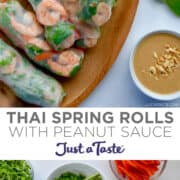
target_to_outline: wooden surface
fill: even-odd
[[[66,107],[74,107],[79,105],[95,88],[105,75],[115,61],[122,47],[124,42],[126,39],[131,27],[138,4],[138,0],[118,0],[117,6],[114,8],[112,17],[110,21],[102,28],[101,38],[95,48],[90,49],[86,51],[86,54],[82,68],[78,74],[74,77],[70,79],[56,78],[62,83],[67,94],[61,106]],[[23,104],[20,100],[16,99],[11,91],[6,92],[7,88],[4,89],[4,85],[0,82],[0,107],[7,107],[12,106],[10,107],[28,106],[27,104]]]

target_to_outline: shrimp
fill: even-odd
[[[94,47],[97,43],[98,40],[100,36],[100,32],[98,28],[95,27],[81,21],[76,18],[71,18],[71,21],[74,23],[76,28],[79,32],[81,37],[84,41],[84,45],[89,48]]]
[[[29,44],[35,45],[36,46],[40,48],[45,51],[47,51],[51,50],[51,48],[47,42],[39,37],[23,37],[25,41]]]
[[[58,73],[62,73],[63,75],[63,76],[67,77],[71,76],[71,74],[75,68],[80,66],[81,62],[81,58],[82,59],[84,55],[82,51],[78,50],[70,49],[71,50],[67,50],[63,52],[58,56],[57,61],[52,60],[54,59],[50,59],[49,58],[48,63],[52,70]]]
[[[36,11],[37,13],[37,17],[40,23],[46,26],[51,26],[55,25],[61,20],[66,20],[68,19],[68,15],[64,7],[56,0],[42,0],[38,6]]]
[[[97,38],[101,37],[100,36],[100,33],[98,29],[99,28],[97,28],[93,26],[83,22],[78,19],[79,18],[74,17],[70,19],[73,24],[74,24],[76,28],[79,32],[82,38],[94,38],[92,39]]]
[[[11,24],[14,29],[18,32],[23,35],[31,36],[34,37],[39,35],[43,33],[43,29],[37,21],[35,15],[33,13],[29,12],[26,13],[25,12],[23,17],[22,24],[19,20],[19,23],[17,19],[14,15],[11,15]]]
[[[95,24],[95,25],[100,26],[101,26],[107,22],[110,18],[112,14],[111,6],[104,2],[102,2],[98,4],[97,9],[96,15],[93,16],[92,19]]]
[[[6,8],[7,6],[6,1],[5,0],[3,1],[1,0],[0,3],[0,8]]]
[[[66,49],[72,47],[75,41],[75,40],[79,39],[78,33],[74,32],[73,31],[72,35],[71,35],[67,38],[61,43],[61,47],[62,49]]]
[[[63,0],[63,2],[62,2],[65,8],[68,12],[70,15],[70,16],[74,16],[77,15],[78,11],[79,13],[80,8],[80,4],[79,0]]]

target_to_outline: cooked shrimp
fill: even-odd
[[[72,18],[71,19],[72,23],[74,24],[76,28],[79,32],[82,38],[89,38],[98,39],[100,37],[100,33],[98,29],[98,28],[95,27],[91,25],[85,23],[79,20],[78,18],[74,17]]]
[[[32,36],[34,37],[39,35],[43,33],[43,29],[37,21],[35,15],[33,13],[29,12],[25,13],[23,17],[22,17],[23,19],[21,23],[19,20],[17,20],[16,16],[12,15],[11,16],[11,24],[14,29],[18,32],[23,35]]]
[[[92,18],[93,21],[97,26],[101,26],[107,22],[110,18],[112,13],[111,6],[104,2],[102,2],[98,4],[97,9],[96,16],[95,14]]]
[[[66,20],[68,17],[68,15],[64,7],[56,0],[42,0],[38,6],[36,11],[37,13],[37,17],[40,23],[47,26],[51,26],[55,25],[61,20]]]
[[[71,21],[75,24],[76,28],[79,32],[82,39],[84,39],[84,45],[89,48],[94,47],[97,43],[98,40],[100,36],[100,33],[98,29],[97,28],[83,22],[82,22],[75,18],[71,18]]]
[[[70,15],[71,16],[77,15],[78,11],[79,13],[80,8],[80,4],[79,0],[63,0],[63,2],[62,2],[65,8]]]
[[[59,56],[57,60],[57,61],[52,60],[54,59],[50,59],[49,58],[48,63],[52,70],[56,72],[64,75],[62,76],[69,77],[74,68],[75,68],[80,65],[81,58],[83,57],[83,54],[77,50],[78,51],[72,50],[67,50],[63,52],[59,55]]]
[[[47,51],[51,50],[51,48],[47,42],[39,37],[24,37],[24,40],[29,44],[35,45],[36,46],[40,48],[45,51]]]
[[[61,47],[62,49],[66,49],[72,47],[75,41],[79,38],[77,34],[75,33],[77,32],[73,32],[72,35],[71,35],[67,38],[61,43]]]
[[[5,1],[0,1],[0,8],[6,8],[7,6],[6,1],[4,0]]]

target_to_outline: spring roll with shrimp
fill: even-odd
[[[45,35],[46,39],[48,42],[53,48],[54,49],[58,51],[61,50],[67,49],[73,46],[76,40],[80,38],[79,34],[78,33],[75,29],[75,25],[67,21],[61,21],[63,22],[59,22],[57,25],[51,26],[46,26],[45,29]]]
[[[61,0],[64,6],[71,15],[71,16],[73,15],[77,16],[82,20],[85,22],[92,24],[93,24],[99,27],[105,24],[110,18],[112,14],[112,8],[115,4],[116,0]]]
[[[75,29],[75,27],[72,23],[68,22],[68,14],[62,4],[56,0],[28,0],[32,6],[36,14],[38,20],[45,28],[45,36],[49,44],[56,50],[61,50],[66,49],[72,47],[75,41],[79,38],[78,34]]]
[[[110,18],[112,14],[112,9],[115,4],[116,0],[84,0],[80,0],[81,11],[79,12],[78,16],[83,20],[87,22],[93,23],[97,26],[101,26],[105,24]]]
[[[18,1],[14,0],[7,0],[6,2],[0,3],[0,28],[9,38],[13,42],[15,46],[20,48],[24,50],[29,57],[36,63],[41,66],[46,68],[52,72],[57,74],[61,76],[68,77],[75,75],[80,68],[82,61],[84,57],[84,54],[82,50],[74,49],[69,49],[59,53],[53,51],[46,41],[43,35],[43,29],[37,21],[34,14],[24,9]]]
[[[10,87],[20,99],[24,100],[25,102],[41,106],[48,107],[58,107],[62,100],[65,94],[63,89],[61,85],[54,79],[38,70],[33,66],[31,65],[27,59],[19,54],[16,50],[11,47],[1,39],[0,40],[0,80],[2,81]]]
[[[68,12],[70,21],[74,24],[76,28],[80,35],[80,37],[75,43],[76,46],[82,48],[90,48],[94,47],[97,43],[98,40],[100,36],[100,28],[97,26],[91,23],[91,24],[83,20],[79,17],[79,12],[80,14],[81,10],[80,0],[61,0],[62,3],[67,11]]]
[[[96,46],[97,43],[99,38],[100,38],[100,28],[95,26],[93,26],[84,22],[80,20],[76,17],[71,17],[71,20],[74,24],[80,35],[80,39],[78,39],[75,43],[76,46],[82,48],[91,48],[95,46]]]

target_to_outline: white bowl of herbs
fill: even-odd
[[[51,173],[47,180],[105,180],[105,179],[99,171],[95,168],[89,165],[81,163],[69,163],[71,164],[66,164],[62,166],[61,166]]]

